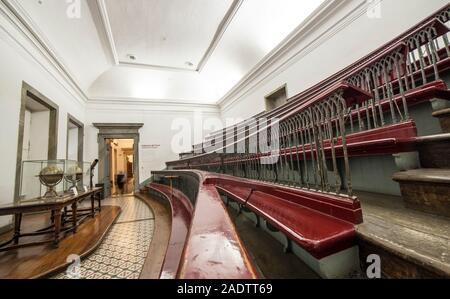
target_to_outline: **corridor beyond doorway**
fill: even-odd
[[[109,151],[110,155],[110,173],[109,175],[111,183],[111,195],[124,195],[133,194],[134,190],[134,139],[108,139],[107,143],[110,149]]]

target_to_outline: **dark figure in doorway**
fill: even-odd
[[[122,171],[117,174],[117,180],[116,180],[118,187],[120,191],[120,194],[124,194],[124,188],[126,181],[126,176]]]

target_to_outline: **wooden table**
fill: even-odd
[[[14,234],[11,240],[0,244],[0,252],[24,247],[42,245],[48,243],[52,243],[58,248],[61,231],[67,232],[70,231],[76,233],[78,225],[83,221],[78,217],[80,211],[87,211],[90,216],[94,217],[97,209],[95,207],[95,200],[98,199],[98,210],[101,210],[101,199],[98,195],[103,191],[103,187],[90,189],[86,192],[81,192],[76,196],[70,193],[65,193],[53,198],[40,198],[22,201],[8,205],[0,205],[0,216],[9,215],[14,215]],[[45,212],[49,210],[52,214],[52,223],[49,227],[30,233],[21,233],[21,229],[22,215],[28,213]],[[21,237],[44,235],[46,234],[52,234],[53,238],[43,241],[18,244]],[[78,203],[89,197],[91,200],[91,209],[78,210]],[[71,222],[71,227],[63,227],[61,223],[65,224]],[[66,208],[71,207],[71,212]]]

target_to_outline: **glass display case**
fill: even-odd
[[[64,191],[67,191],[75,186],[81,192],[84,186],[89,186],[90,172],[89,174],[90,162],[81,162],[70,160],[65,160],[64,179]]]
[[[81,191],[84,185],[88,186],[89,184],[90,175],[89,170],[90,166],[90,162],[81,162],[70,160],[36,160],[32,161],[23,161],[20,182],[20,200],[26,200],[40,198],[53,198],[60,195],[73,187],[77,187]]]

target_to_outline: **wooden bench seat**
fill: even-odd
[[[207,180],[207,184],[214,184],[219,192],[236,201],[245,210],[253,212],[271,225],[314,257],[320,259],[351,247],[355,245],[355,232],[354,225],[362,222],[362,213],[359,201],[337,195],[321,193],[265,183],[261,183],[244,179],[240,179],[225,175],[217,175]]]
[[[180,263],[190,227],[193,213],[193,207],[188,198],[183,193],[176,189],[172,189],[168,186],[154,183],[150,183],[148,187],[151,193],[164,196],[171,206],[172,218],[171,232],[170,236],[169,243],[161,272],[160,278],[167,279],[172,279],[176,278]]]
[[[407,101],[408,106],[413,105],[435,98],[450,100],[450,93],[447,89],[445,82],[441,80],[436,80],[422,85],[405,93],[405,97]],[[268,118],[273,117],[279,117],[292,108],[291,106],[303,98],[300,93],[288,102],[291,104],[287,104],[274,111],[272,111],[267,115],[263,114],[259,116]],[[450,57],[447,58],[445,48],[438,51],[440,59],[437,63],[437,67],[440,73],[442,73],[450,69]],[[219,131],[211,133],[206,140],[211,140],[217,137],[223,136],[223,131],[228,133],[232,130],[234,130],[234,126],[232,127],[228,127]],[[432,75],[434,71],[432,65],[429,65],[424,68],[424,72],[427,77]],[[383,111],[387,111],[389,108],[389,99],[381,99],[382,107]],[[393,100],[399,104],[403,97],[397,93]],[[418,70],[413,73],[415,80],[419,79],[421,75],[420,71]],[[243,124],[247,124],[248,120],[247,120],[235,126],[239,127],[238,131],[245,127]],[[365,118],[365,110],[361,108],[361,117]],[[393,88],[399,89],[398,88],[394,81]],[[355,117],[357,113],[353,112],[351,117]],[[369,111],[371,111],[373,107],[368,107]],[[426,61],[427,57],[424,58]]]
[[[266,193],[254,191],[247,202],[247,207],[262,217],[272,225],[285,234],[290,239],[295,242],[314,257],[320,259],[351,247],[355,245],[355,229],[353,224],[318,212],[294,203]]]
[[[408,121],[400,123],[357,133],[349,134],[346,139],[347,145],[347,149],[349,157],[363,156],[384,155],[410,151],[415,149],[414,144],[417,137],[417,130],[414,121]],[[292,154],[292,160],[302,160],[311,158],[311,144],[307,144],[303,146],[293,147],[281,150],[279,154],[284,160],[287,155],[289,160]],[[257,159],[265,155],[255,155],[244,159],[237,157],[224,158],[224,164],[230,164]],[[342,139],[338,139],[334,146],[336,157],[343,157]],[[332,157],[332,148],[330,140],[325,140],[323,146],[324,152],[327,158]],[[214,166],[220,165],[221,162],[211,162],[203,165]]]
[[[414,150],[412,146],[415,137],[417,137],[417,130],[413,121],[411,120],[391,125],[387,125],[382,127],[355,133],[351,133],[347,135],[348,156],[364,156],[392,154]],[[428,100],[435,99],[450,100],[450,92],[445,83],[441,80],[437,80],[416,88],[405,93],[405,98],[408,106],[413,106]],[[187,161],[195,161],[196,157],[189,158],[191,159],[168,162],[167,165],[174,165],[178,169],[185,168],[190,165]],[[280,152],[280,156],[289,155],[295,153],[294,158],[296,159],[297,150],[295,146],[290,149],[285,149]],[[303,159],[303,151],[308,154],[310,151],[311,146],[307,144],[303,147],[299,146],[299,158]],[[371,115],[372,111],[372,107],[359,109],[359,115],[362,120],[367,116],[366,109]],[[243,160],[235,157],[230,158],[224,157],[224,164],[231,164],[239,162]],[[390,101],[384,98],[381,102],[382,111],[388,111],[390,108]],[[335,146],[337,157],[342,156],[342,143],[339,139]],[[331,145],[329,141],[325,141],[324,146],[325,153],[329,158],[331,155]],[[222,162],[217,159],[215,161],[211,161],[206,164],[196,166],[219,166]],[[403,99],[402,95],[397,95],[392,100],[400,104]],[[351,116],[354,122],[358,119],[358,113],[354,109]],[[259,159],[260,155],[253,155],[253,157],[245,159]]]
[[[245,205],[252,194],[253,190],[251,188],[245,187],[236,186],[229,184],[223,184],[221,185],[216,185],[216,188],[229,196],[230,196],[240,204]]]
[[[411,145],[417,135],[417,130],[414,121],[409,121],[370,130],[347,135],[346,139],[348,155],[351,157],[362,156],[383,155],[397,153],[412,150]],[[343,157],[342,144],[342,140],[339,138],[334,146],[336,155],[338,157]],[[311,146],[309,144],[303,147],[299,147],[298,157],[303,160],[303,151],[307,152],[306,157],[310,157]],[[331,157],[332,153],[332,148],[330,140],[324,140],[324,152],[327,157]],[[291,148],[281,152],[281,155],[289,155],[293,152],[293,156],[296,160],[296,148]]]
[[[445,82],[441,80],[437,80],[408,91],[404,95],[408,107],[411,107],[420,103],[433,99],[437,99],[450,100],[450,93]],[[381,99],[380,104],[384,113],[390,109],[390,99]],[[370,105],[368,108],[361,108],[359,111],[360,117],[364,120],[366,117],[366,109],[372,114],[373,109]],[[392,101],[400,105],[403,99],[402,95],[397,95],[392,98]],[[358,111],[354,110],[351,114],[353,120],[357,120],[358,116]]]

